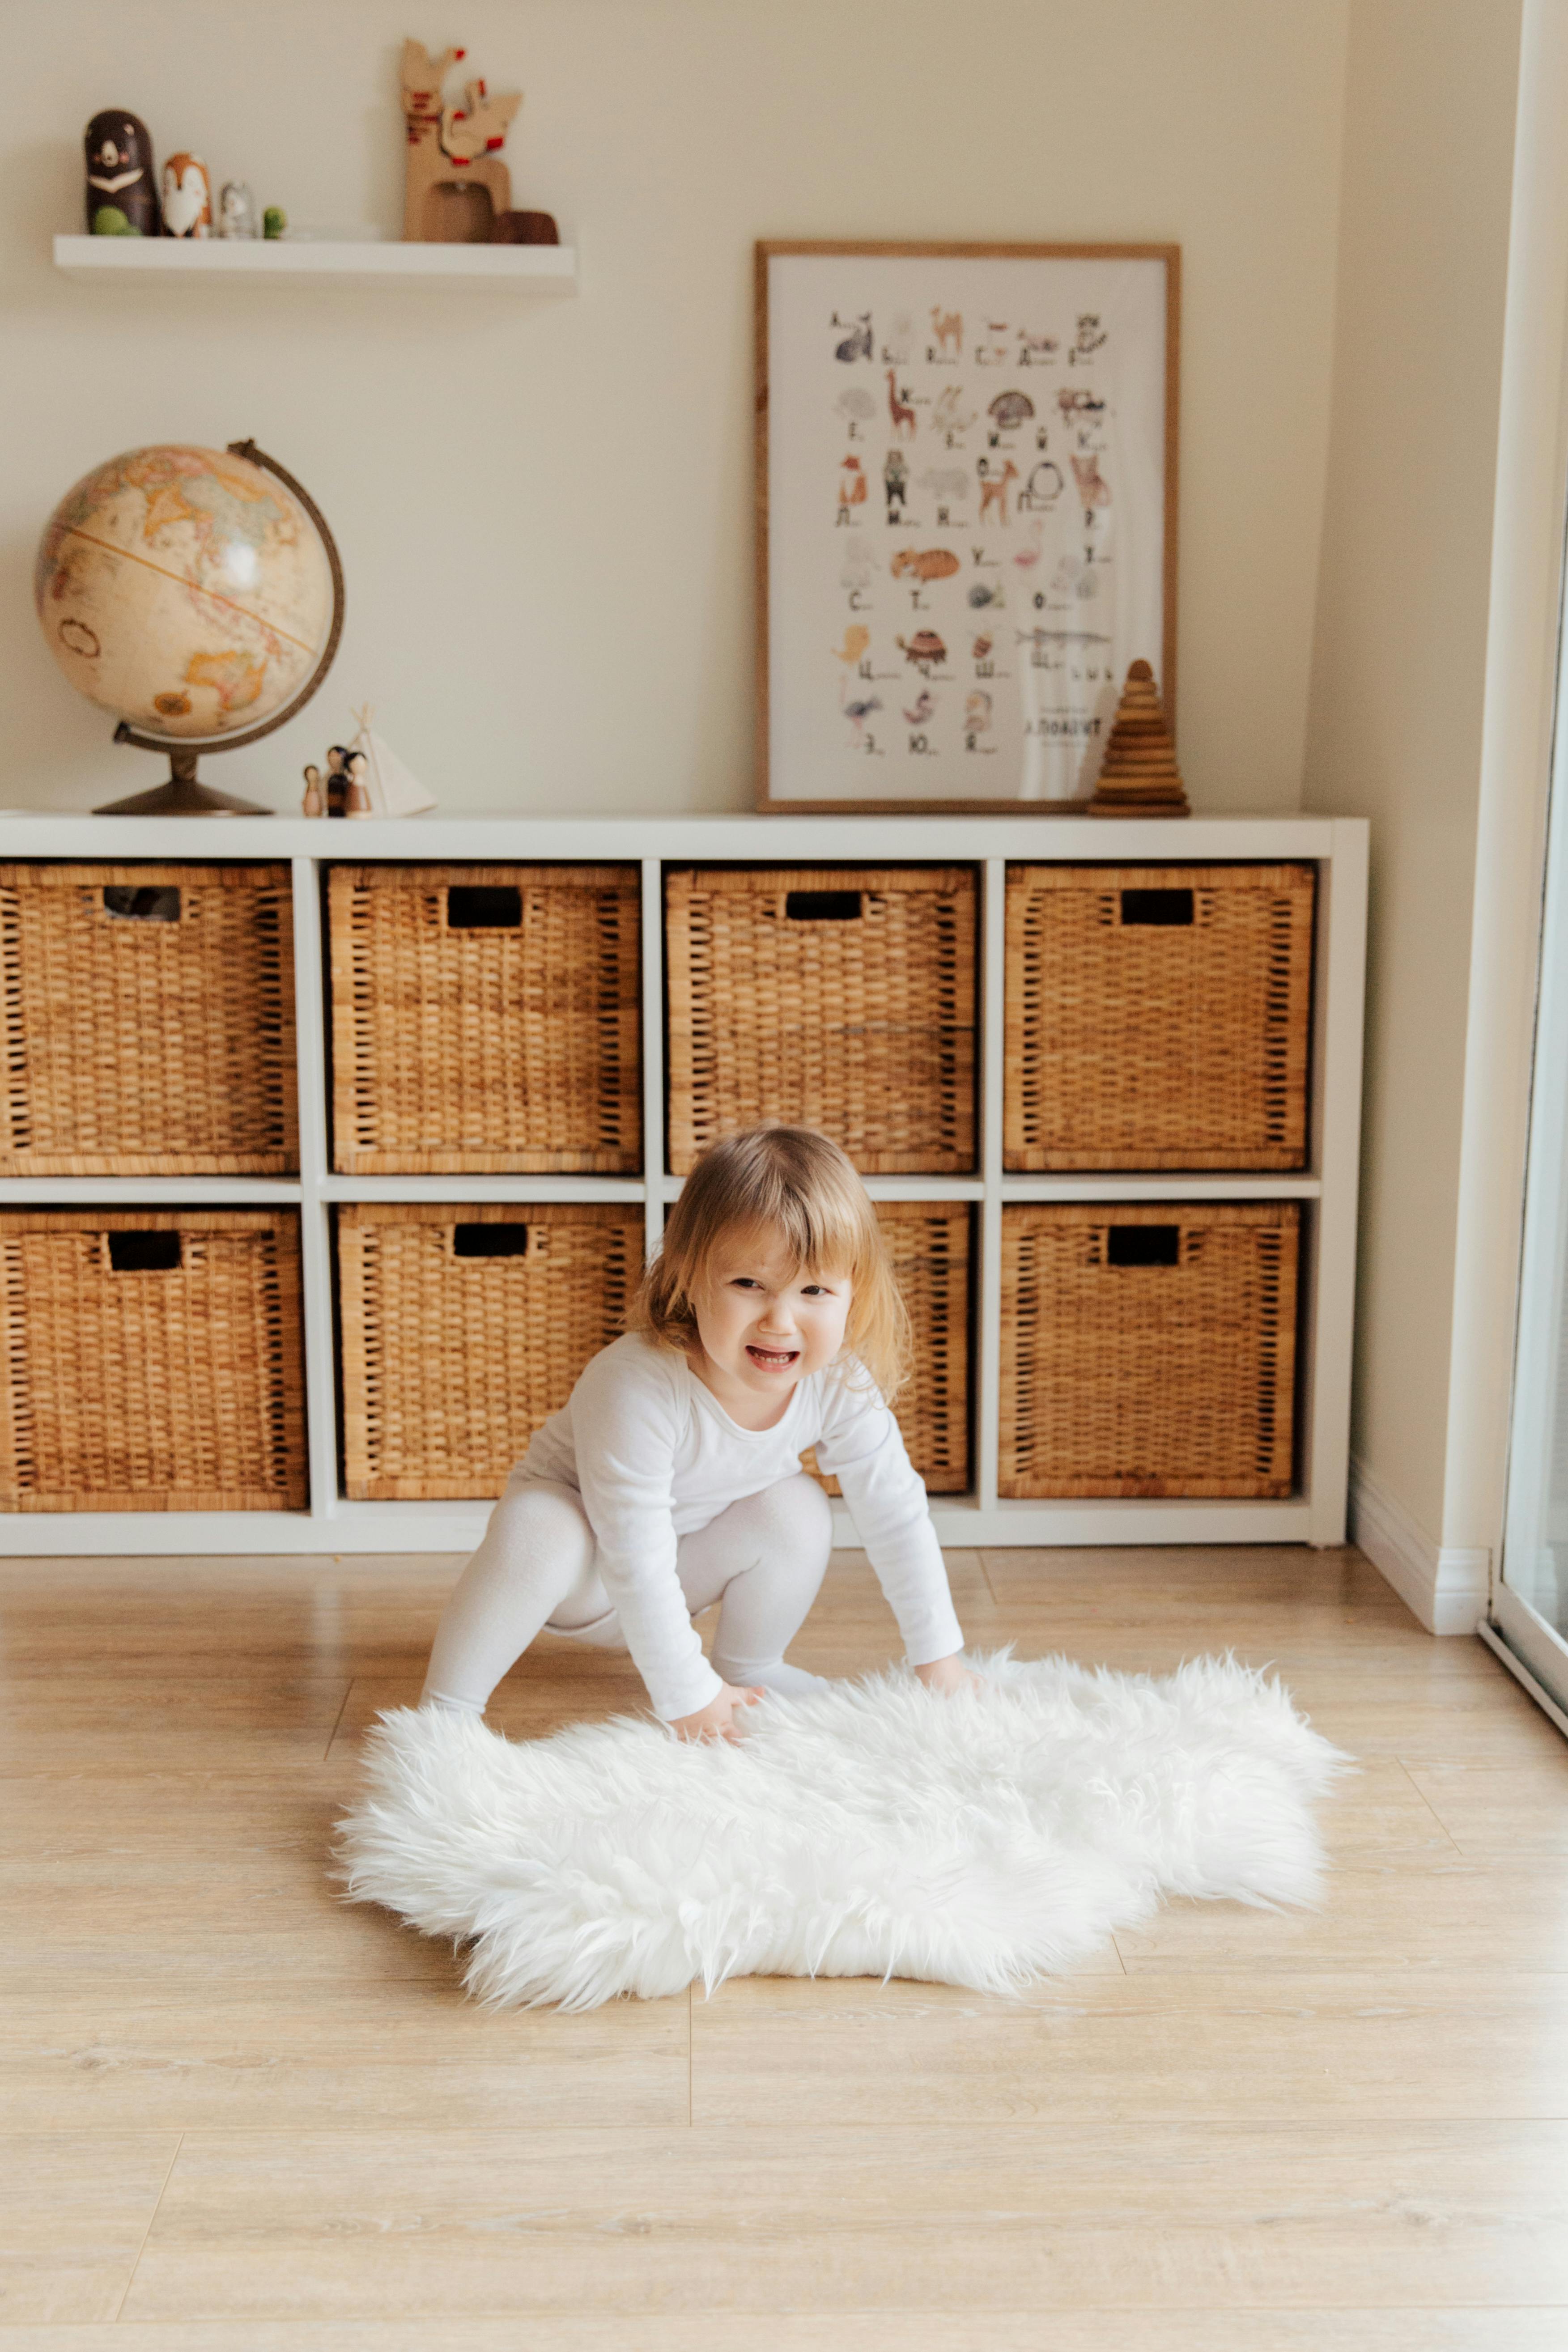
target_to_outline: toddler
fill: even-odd
[[[436,1637],[421,1703],[481,1713],[494,1687],[541,1630],[630,1652],[658,1717],[684,1738],[732,1737],[740,1709],[767,1692],[797,1695],[819,1682],[782,1656],[817,1595],[831,1546],[831,1506],[799,1462],[805,1448],[837,1477],[921,1680],[942,1693],[973,1685],[925,1495],[887,1402],[903,1372],[909,1329],[869,1198],[844,1152],[814,1130],[768,1127],[719,1142],[703,1154],[669,1213],[662,1250],[647,1270],[627,1332],[588,1363],[565,1406],[539,1429],[456,1587]],[[717,1600],[721,1607],[710,1666],[691,1619]]]

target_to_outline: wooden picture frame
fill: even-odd
[[[773,814],[1070,814],[1087,804],[1128,662],[1151,659],[1173,733],[1175,700],[1181,247],[1174,244],[767,241],[755,247],[757,807]],[[1017,789],[994,788],[1004,769]]]

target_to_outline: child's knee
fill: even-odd
[[[776,1484],[755,1499],[762,1509],[766,1528],[766,1539],[795,1555],[804,1552],[825,1562],[832,1548],[833,1522],[831,1501],[818,1481],[803,1473]]]

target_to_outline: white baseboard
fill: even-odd
[[[1439,1547],[1357,1458],[1352,1457],[1350,1476],[1350,1532],[1352,1538],[1427,1631],[1438,1635],[1472,1634],[1488,1612],[1491,1555],[1486,1548]]]

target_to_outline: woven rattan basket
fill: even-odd
[[[896,1400],[896,1413],[912,1465],[931,1494],[964,1493],[970,1486],[969,1381],[972,1213],[967,1203],[878,1202],[877,1216],[913,1327],[914,1356],[910,1380]],[[842,1492],[836,1477],[821,1481],[834,1496]],[[816,1475],[815,1459],[808,1454],[805,1465]]]
[[[637,1204],[377,1205],[342,1207],[337,1219],[346,1493],[356,1500],[497,1496],[538,1426],[565,1401],[587,1360],[618,1334],[642,1263],[643,1212]]]
[[[1299,1211],[1295,1203],[1122,1205],[1013,1204],[1003,1211],[1000,1493],[1005,1496],[1281,1497],[1291,1491]]]
[[[16,1511],[283,1510],[307,1504],[297,1212],[283,1210],[163,1211],[0,1213],[5,1321],[5,1421],[0,1435],[0,1507]]]
[[[639,870],[635,866],[377,865],[332,868],[329,887],[334,1167],[342,1172],[621,1172],[640,1171]]]
[[[1287,1170],[1304,1166],[1315,875],[1310,865],[1197,866],[1026,866],[1011,869],[1006,892],[1005,1164],[1010,1171],[1133,1168]]]
[[[290,878],[288,865],[0,865],[0,971],[4,990],[5,1082],[0,1102],[0,1174],[285,1174],[298,1165]]]
[[[927,866],[904,869],[714,869],[675,871],[667,876],[669,1168],[685,1174],[710,1141],[766,1118],[814,1127],[836,1139],[862,1172],[967,1172],[974,1161],[975,877],[972,868]]]

